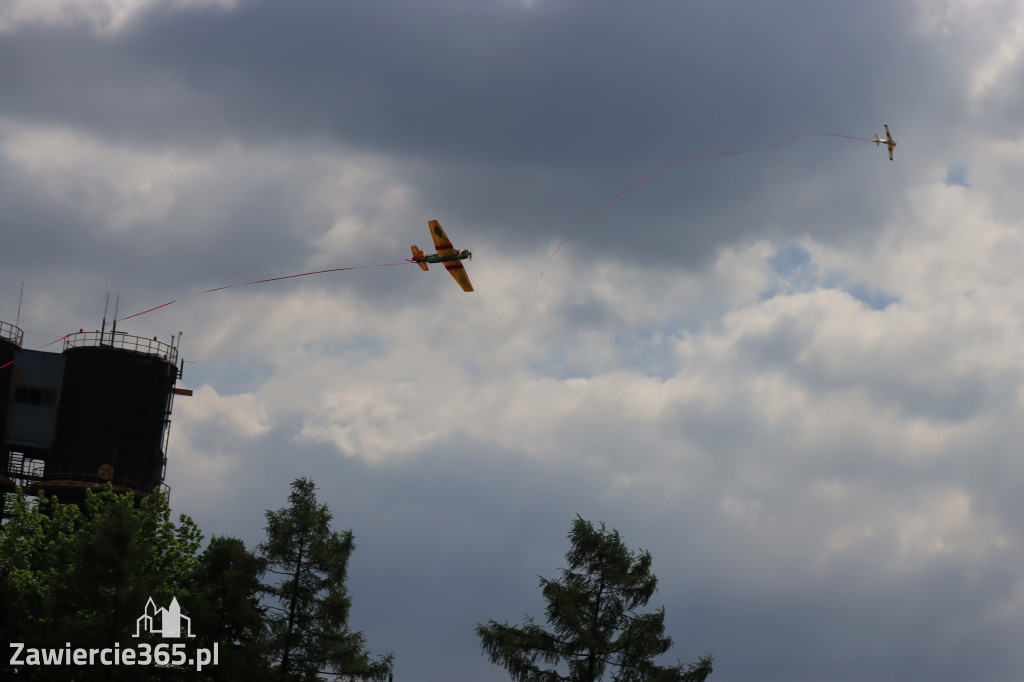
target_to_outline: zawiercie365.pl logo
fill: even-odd
[[[49,666],[151,666],[195,669],[200,672],[204,666],[217,665],[219,656],[219,644],[215,642],[212,648],[197,648],[189,652],[184,642],[162,642],[154,645],[144,641],[123,646],[118,642],[107,648],[85,648],[75,647],[69,642],[62,648],[32,648],[23,643],[11,643],[12,653],[9,664],[16,667]],[[186,639],[195,637],[191,630],[191,619],[183,613],[175,596],[167,607],[158,607],[150,596],[142,615],[136,620],[136,630],[132,638],[140,638],[143,634],[158,635],[165,639]]]

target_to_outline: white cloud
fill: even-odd
[[[104,223],[114,230],[127,230],[141,225],[152,226],[165,218],[177,195],[175,187],[203,170],[201,162],[175,151],[161,150],[145,150],[105,141],[90,135],[55,126],[23,125],[8,121],[0,125],[0,151],[6,160],[23,173],[45,197]]]
[[[802,219],[801,198],[840,182],[824,171],[807,183],[787,163],[804,152],[792,145],[754,199],[729,184],[731,168],[757,169],[749,155],[716,166],[722,186],[699,185],[711,197],[747,205],[745,237],[696,241],[721,245],[707,263],[689,268],[623,258],[614,250],[584,259],[571,240],[552,262],[545,260],[561,232],[540,247],[517,224],[534,195],[515,173],[481,171],[481,186],[502,179],[487,200],[440,186],[462,159],[401,135],[360,154],[333,146],[277,120],[257,135],[207,145],[108,140],[86,129],[46,127],[8,118],[0,124],[0,152],[8,177],[39,193],[39,204],[70,207],[110,239],[172,235],[142,271],[122,275],[135,289],[130,313],[201,288],[309,270],[402,259],[413,241],[426,246],[425,220],[436,216],[477,257],[467,265],[477,292],[464,295],[442,268],[375,268],[232,289],[189,298],[129,325],[185,331],[186,382],[196,394],[176,401],[169,468],[186,511],[218,522],[230,512],[250,535],[262,511],[283,501],[289,476],[307,474],[330,483],[323,500],[384,533],[458,517],[497,548],[485,559],[465,553],[466,572],[503,564],[501,552],[541,557],[576,512],[621,528],[630,544],[654,545],[665,598],[678,605],[694,595],[721,594],[730,615],[776,609],[776,595],[817,597],[816,588],[852,613],[850,631],[873,632],[876,614],[893,615],[884,595],[912,593],[922,604],[965,586],[997,584],[1001,595],[979,595],[976,619],[1006,630],[1022,615],[1019,444],[1024,438],[1024,319],[1022,214],[1024,145],[1011,135],[944,115],[906,122],[895,163],[868,145],[880,167],[840,188],[849,201]],[[955,44],[964,53],[921,74],[915,88],[953,80],[964,103],[991,100],[1015,73],[1019,9],[1007,3],[921,3],[922,30],[891,53],[893,78],[909,75],[899,59]],[[60,321],[69,307],[62,289],[86,289],[124,264],[85,267],[65,255],[55,266],[73,273],[39,297]],[[434,213],[438,193],[457,203],[507,201],[507,212],[484,204],[487,230]],[[647,183],[622,204],[622,224],[646,238],[644,203],[657,186]],[[52,4],[6,6],[7,31],[34,21],[58,21]],[[696,162],[661,185],[678,193],[681,212],[703,170]],[[148,4],[109,5],[105,32],[124,30]],[[860,118],[865,95],[845,79],[835,107]],[[433,151],[430,189],[410,161],[424,145]],[[771,82],[771,90],[826,97],[804,82]],[[638,126],[593,130],[631,146]],[[345,134],[371,148],[376,139],[357,120]],[[366,561],[401,573],[404,562],[393,555]],[[442,547],[477,541],[438,529]],[[369,482],[395,484],[385,504]],[[862,596],[873,625],[854,624]],[[961,165],[966,183],[947,185],[952,165]],[[908,117],[899,92],[887,92],[887,103]],[[687,593],[690,567],[708,584]],[[544,178],[574,177],[568,160]],[[724,95],[697,89],[711,109]],[[739,650],[751,644],[725,635],[720,640]],[[809,631],[814,618],[786,610]],[[630,167],[627,154],[598,161]],[[806,643],[779,640],[786,655]],[[463,588],[438,580],[437,595]],[[772,106],[805,108],[781,96]],[[907,618],[930,636],[934,624]],[[678,230],[711,230],[679,220]],[[806,150],[818,162],[833,150]],[[568,216],[575,210],[544,198]]]
[[[999,35],[989,44],[990,53],[973,73],[970,86],[970,97],[976,103],[990,97],[993,93],[1015,85],[1015,76],[1019,77],[1022,53],[1024,53],[1024,9],[1017,3],[1012,3],[1016,8],[1016,13],[1004,18],[999,27]]]
[[[337,267],[339,260],[354,265],[365,261],[364,254],[383,243],[394,241],[378,232],[367,238],[369,213],[375,223],[400,223],[408,211],[409,188],[388,178],[388,164],[375,155],[312,150],[301,147],[286,151],[272,147],[244,146],[230,139],[208,147],[143,146],[132,142],[112,140],[67,127],[38,125],[8,120],[0,122],[0,155],[45,200],[91,220],[105,231],[123,233],[135,231],[152,235],[161,230],[165,236],[207,235],[212,238],[229,216],[261,199],[260,184],[278,191],[281,200],[302,207],[308,214],[333,221],[329,228],[325,222],[288,225],[287,229],[307,238],[316,253],[307,262],[309,269]],[[352,209],[362,203],[362,213]],[[304,235],[305,228],[316,232]]]
[[[726,539],[718,550],[776,567],[765,583],[824,579],[838,565],[853,562],[881,575],[913,575],[938,561],[974,567],[1021,550],[998,507],[978,508],[984,481],[960,481],[946,469],[980,443],[991,442],[1024,410],[1023,371],[1015,350],[1024,339],[1024,326],[1005,311],[1024,309],[1016,286],[1024,261],[1019,232],[992,212],[987,165],[976,171],[976,187],[945,186],[937,170],[896,198],[893,212],[877,243],[839,249],[805,237],[799,244],[810,259],[796,283],[773,269],[770,259],[788,244],[766,240],[725,247],[705,271],[638,270],[613,260],[578,263],[569,252],[550,264],[538,292],[529,258],[479,257],[468,265],[478,292],[464,295],[443,271],[396,268],[383,281],[407,281],[412,288],[398,298],[369,298],[360,292],[365,272],[212,294],[182,302],[159,314],[161,324],[187,328],[188,379],[201,382],[194,397],[177,400],[171,466],[211,495],[250,467],[272,469],[281,452],[261,452],[269,440],[290,439],[297,449],[328,443],[338,455],[384,469],[475,444],[556,470],[590,472],[603,479],[608,499],[636,499],[649,514],[674,507],[682,499],[718,512],[711,522]],[[119,203],[147,209],[157,223],[164,208],[141,188],[146,179],[181,202],[210,178],[237,171],[237,182],[296,173],[298,155],[228,145],[202,153],[112,148],[66,131],[26,129],[5,139],[6,160],[36,178],[49,179],[52,196],[68,196],[72,177],[93,164],[104,187],[126,186],[120,199],[98,204],[97,219],[113,220]],[[361,243],[405,246],[419,231],[414,227],[369,235],[367,214],[398,225],[411,205],[412,190],[388,175],[386,161],[313,156],[298,195],[303,206],[333,217],[322,229],[295,233],[310,246],[310,268],[351,262]],[[205,377],[219,365],[249,367],[245,388],[223,389]],[[842,288],[855,283],[874,287],[897,300],[883,309],[873,309]],[[472,245],[479,255],[502,252],[478,234]],[[366,214],[345,211],[370,192]]]
[[[954,53],[958,64],[964,67],[964,96],[974,113],[980,113],[990,101],[1003,99],[1008,94],[1015,96],[1022,67],[1022,54],[1024,50],[1024,10],[1019,3],[1012,0],[918,0],[917,29],[922,36],[941,39]]]
[[[193,395],[179,400],[176,409],[183,421],[197,428],[211,427],[244,439],[252,439],[267,432],[273,425],[272,420],[265,406],[261,405],[253,395],[245,394],[222,396],[212,387],[204,386],[194,390]]]
[[[234,9],[239,0],[8,0],[0,6],[0,34],[13,32],[25,26],[40,25],[67,26],[84,26],[99,35],[109,35],[125,29],[139,16],[158,6],[168,8],[216,7],[226,11]]]

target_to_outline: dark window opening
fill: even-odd
[[[56,401],[56,392],[54,391],[23,386],[15,387],[14,398],[15,402],[31,405],[37,405],[51,407],[55,405]]]

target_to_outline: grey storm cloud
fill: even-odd
[[[698,3],[535,1],[139,3],[129,21],[90,23],[55,0],[41,20],[20,3],[0,3],[0,320],[13,321],[20,281],[27,282],[21,320],[35,348],[67,330],[99,325],[105,292],[120,293],[122,316],[214,287],[332,267],[397,262],[427,241],[426,220],[440,219],[457,246],[471,248],[474,294],[464,295],[439,268],[372,268],[195,296],[124,324],[131,334],[183,332],[184,384],[196,394],[176,401],[167,466],[175,510],[192,515],[207,533],[261,540],[264,510],[283,506],[293,477],[312,475],[339,528],[353,528],[358,546],[351,563],[352,622],[375,652],[395,650],[397,680],[508,679],[479,653],[475,623],[544,615],[537,579],[559,569],[574,515],[616,527],[630,546],[651,550],[675,659],[715,653],[714,680],[1018,682],[1024,663],[1017,641],[1024,618],[1021,390],[1021,203],[1019,9],[1015,3],[743,1]],[[811,133],[872,137],[886,122],[900,141],[893,163],[871,143]],[[128,5],[95,1],[100,17],[114,17]]]
[[[855,8],[826,7],[800,2],[779,4],[735,3],[729,12],[698,6],[624,6],[619,3],[430,3],[308,3],[242,2],[233,10],[163,8],[144,13],[130,29],[98,40],[83,28],[36,28],[5,37],[0,46],[0,87],[9,95],[6,114],[32,121],[84,128],[112,141],[201,146],[222,141],[304,140],[340,152],[370,150],[408,163],[402,170],[427,201],[444,208],[447,216],[485,231],[543,240],[565,235],[589,208],[606,204],[584,227],[590,238],[576,247],[587,254],[629,241],[621,257],[658,266],[698,266],[721,244],[762,233],[830,235],[869,230],[873,221],[845,222],[851,203],[871,211],[864,198],[885,185],[855,189],[877,156],[833,140],[807,139],[742,159],[697,159],[672,168],[645,182],[643,201],[609,199],[640,177],[673,160],[693,154],[751,149],[807,132],[837,132],[869,137],[883,111],[892,116],[929,104],[919,95],[924,86],[910,75],[931,55],[910,52],[898,28],[908,9],[879,3]]]

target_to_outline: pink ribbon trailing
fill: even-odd
[[[290,279],[320,274],[350,270],[380,267],[389,267],[411,263],[410,259],[394,263],[353,266],[313,271],[278,277],[264,279],[248,282],[222,286],[190,294],[182,297],[122,318],[121,321],[135,318],[184,300],[197,296],[227,289]],[[67,334],[44,345],[41,349],[68,338],[71,334]],[[14,360],[0,366],[1,371],[13,364]]]

